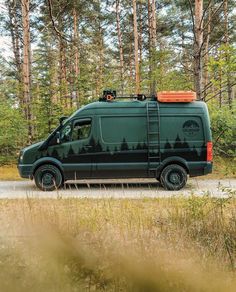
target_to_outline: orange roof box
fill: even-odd
[[[162,91],[157,93],[157,100],[160,102],[167,102],[165,103],[172,102],[192,102],[196,100],[196,93],[192,91]]]

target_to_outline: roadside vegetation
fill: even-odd
[[[192,196],[187,198],[149,199],[137,200],[123,199],[119,200],[111,199],[106,200],[74,199],[35,199],[29,198],[18,200],[0,200],[1,235],[0,254],[0,285],[2,291],[236,291],[235,272],[236,250],[236,236],[235,232],[236,218],[235,210],[236,202],[234,198],[236,194],[233,190],[225,189],[226,197],[219,199],[210,198],[207,194],[203,197]]]

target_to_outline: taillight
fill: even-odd
[[[212,142],[207,142],[207,162],[212,162],[213,158],[213,146]]]

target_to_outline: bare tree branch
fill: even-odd
[[[200,28],[201,26],[203,21],[206,13],[210,6],[211,6],[212,0],[210,0],[207,5],[206,9],[203,11],[203,13],[200,23]]]
[[[211,22],[213,18],[214,20],[214,16],[215,17],[217,13],[223,5],[225,1],[225,0],[222,1],[222,2],[216,9],[213,13],[211,17],[211,21],[210,19]],[[209,23],[209,21],[206,21],[208,22],[204,25],[203,29],[204,31],[207,27]]]
[[[48,0],[49,13],[53,28],[58,36],[58,37],[63,39],[67,41],[69,41],[65,36],[63,32],[59,31],[57,27],[56,28],[55,20],[53,16],[52,9],[52,5],[51,0]]]
[[[188,3],[190,8],[192,23],[192,27],[194,38],[194,42],[196,42],[196,37],[195,28],[195,24],[194,15],[191,2],[192,1],[188,0]]]

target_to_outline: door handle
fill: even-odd
[[[84,148],[90,149],[94,146],[91,145],[85,145]]]

